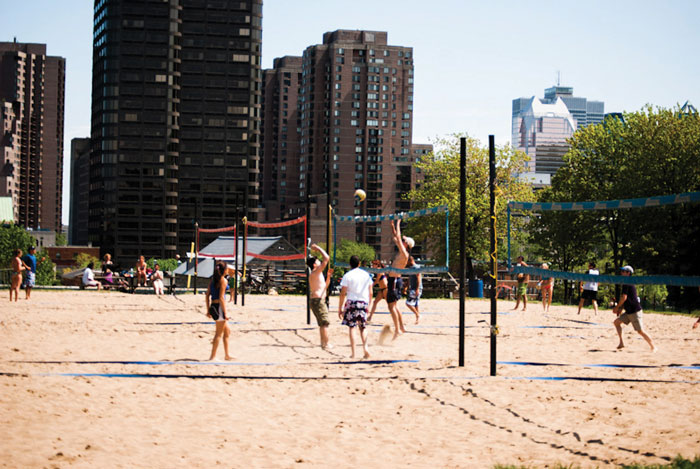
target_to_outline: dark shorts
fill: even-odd
[[[347,300],[344,306],[344,315],[342,324],[351,327],[359,326],[363,329],[366,325],[367,311],[368,304],[364,301],[353,301]]]
[[[585,300],[597,301],[597,291],[584,289],[582,292],[581,298]]]
[[[329,325],[327,304],[326,306],[324,298],[311,298],[310,303],[311,309],[313,313],[317,320],[318,325],[321,327]]]
[[[210,304],[209,310],[208,312],[214,321],[226,321],[226,320],[225,316],[221,310],[221,305],[217,303],[218,304]]]
[[[388,287],[386,300],[388,304],[394,303],[401,299],[401,293],[403,285],[403,280],[399,277],[388,277]]]

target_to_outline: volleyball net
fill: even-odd
[[[382,268],[363,267],[363,269],[371,273],[387,273],[387,272],[410,275],[414,275],[417,273],[444,273],[449,271],[449,209],[447,205],[438,206],[407,212],[401,212],[385,215],[363,216],[333,216],[333,243],[334,247],[333,254],[333,264],[340,267],[349,268],[349,264],[344,262],[338,262],[336,258],[337,252],[337,223],[349,223],[358,224],[363,223],[402,220],[408,220],[426,216],[432,216],[444,213],[445,219],[445,252],[446,264],[443,266],[419,266],[418,268],[404,269],[400,269],[389,266]]]
[[[520,211],[532,211],[536,212],[553,211],[587,211],[628,209],[658,207],[668,205],[700,202],[700,192],[689,192],[687,193],[641,198],[600,201],[570,202],[532,202],[510,201],[507,205],[507,232],[508,254],[507,261],[509,270],[511,267],[511,212]],[[688,276],[654,275],[625,276],[617,275],[594,275],[544,269],[527,266],[512,266],[512,272],[573,281],[619,284],[684,286],[700,286],[700,277]]]

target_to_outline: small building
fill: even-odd
[[[99,247],[84,246],[50,246],[46,248],[51,260],[57,267],[57,269],[64,269],[70,267],[74,267],[77,265],[76,260],[79,254],[84,253],[99,258],[100,254],[100,250]]]

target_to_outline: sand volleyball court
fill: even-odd
[[[693,318],[645,314],[645,326],[660,350],[654,355],[630,327],[625,328],[626,348],[619,352],[610,309],[576,315],[576,307],[553,307],[546,315],[536,302],[525,312],[512,312],[513,302],[499,301],[498,377],[489,377],[489,345],[487,300],[467,300],[466,366],[458,367],[458,300],[421,300],[421,324],[413,325],[413,315],[404,314],[409,333],[383,346],[376,344],[383,325],[392,323],[383,302],[370,328],[370,360],[350,360],[347,330],[336,319],[337,297],[331,297],[331,351],[321,350],[315,320],[307,326],[304,296],[246,296],[246,306],[230,307],[233,361],[206,362],[215,326],[204,315],[204,295],[181,294],[176,297],[104,292],[36,290],[30,301],[4,302],[0,315],[0,467],[490,467],[497,463],[547,467],[558,463],[583,467],[612,467],[625,463],[663,464],[680,454],[689,459],[700,453],[700,329],[691,330]]]

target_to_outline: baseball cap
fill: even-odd
[[[634,273],[634,269],[629,265],[626,265],[619,270],[624,271],[626,271],[632,274]]]
[[[415,243],[414,239],[410,237],[404,237],[404,242],[408,245],[409,249],[412,249],[414,247]]]

